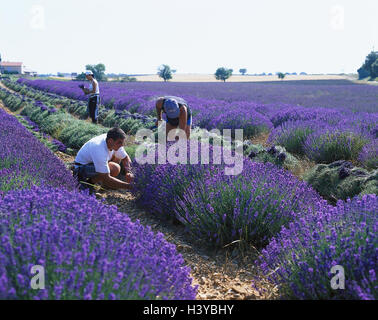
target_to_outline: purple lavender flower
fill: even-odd
[[[119,213],[115,206],[106,206],[87,194],[45,187],[33,187],[29,190],[11,191],[0,197],[0,212],[7,212],[0,216],[1,231],[0,236],[0,299],[154,299],[164,296],[168,299],[195,299],[197,289],[191,286],[190,268],[184,266],[184,260],[176,251],[175,246],[167,242],[161,233],[154,234],[149,227],[142,226],[139,222],[133,223],[127,215]],[[30,268],[34,265],[41,265],[45,267],[45,289],[36,291],[30,288]]]
[[[339,201],[336,207],[326,205],[314,215],[301,215],[300,219],[293,221],[271,240],[269,245],[265,248],[257,262],[264,276],[269,274],[270,281],[277,285],[283,298],[306,299],[378,299],[378,293],[375,273],[377,269],[378,225],[378,199],[376,195],[365,195],[345,202]],[[345,271],[345,290],[334,290],[331,286],[331,280],[333,276],[330,269],[336,264],[342,266]],[[310,267],[315,272],[309,272]]]
[[[34,184],[38,185],[42,184],[59,187],[63,187],[71,190],[76,188],[77,184],[71,173],[67,170],[63,163],[58,159],[24,127],[20,123],[16,118],[9,115],[0,109],[0,120],[1,124],[0,129],[0,159],[3,159],[0,168],[0,190],[6,191],[12,189],[28,187]]]
[[[270,163],[264,164],[251,161],[247,158],[242,157],[243,165],[243,170],[239,176],[226,176],[224,170],[226,163],[217,164],[213,162],[214,151],[220,149],[210,146],[209,164],[174,165],[170,164],[152,165],[135,163],[135,184],[134,191],[138,198],[138,203],[145,208],[162,218],[173,217],[182,223],[197,237],[212,242],[217,245],[223,245],[242,238],[246,242],[251,242],[258,247],[265,245],[271,236],[277,233],[282,227],[297,218],[297,212],[314,210],[322,201],[319,195],[305,183],[300,181],[288,172]],[[190,145],[188,145],[188,160],[190,155]],[[215,242],[214,234],[218,234]],[[243,233],[238,233],[241,228]],[[230,222],[225,225],[224,221]]]

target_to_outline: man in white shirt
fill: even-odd
[[[126,135],[122,129],[118,128],[113,128],[108,133],[93,138],[83,145],[83,146],[79,151],[75,159],[74,173],[82,180],[89,179],[90,183],[94,184],[98,183],[112,189],[131,189],[131,184],[134,178],[131,172],[131,160],[123,146],[125,142]],[[126,182],[120,180],[116,178],[120,173],[121,168],[119,163],[122,163],[126,171],[125,178]]]

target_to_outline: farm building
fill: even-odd
[[[0,72],[3,73],[12,73],[23,74],[23,63],[21,62],[0,62]]]
[[[37,72],[27,67],[24,67],[23,70],[23,74],[31,76],[35,76],[33,77],[37,76]]]

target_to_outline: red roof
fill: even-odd
[[[23,63],[21,62],[0,62],[0,65],[4,67],[19,67],[23,65]]]

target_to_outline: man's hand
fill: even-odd
[[[130,184],[132,184],[134,180],[134,175],[130,172],[126,172],[125,177],[125,181]]]

